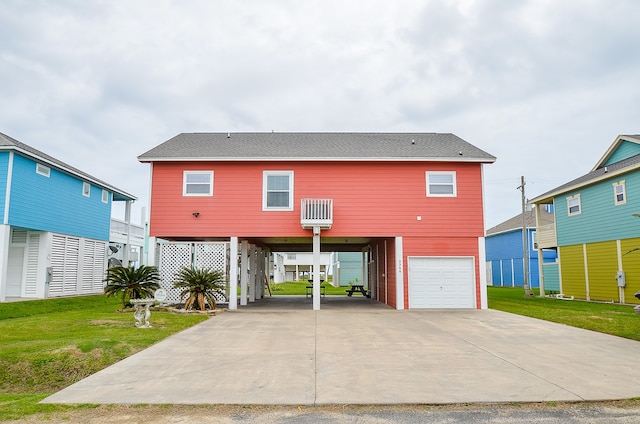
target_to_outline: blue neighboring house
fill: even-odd
[[[135,197],[0,132],[0,263],[0,302],[22,298],[43,298],[102,293],[104,275],[107,265],[111,218],[112,201],[126,201],[128,210]]]
[[[523,220],[522,213],[498,225],[487,230],[485,240],[487,267],[488,283],[493,286],[512,287],[524,287],[523,238],[522,234]],[[539,259],[536,240],[536,213],[533,209],[525,212],[525,220],[527,239],[529,287],[534,288],[539,287]],[[550,208],[541,210],[540,217],[540,222],[544,225],[554,224],[554,213]],[[543,263],[552,263],[557,261],[557,252],[552,249],[543,249]],[[554,290],[551,286],[546,290]]]
[[[358,283],[363,284],[364,279],[363,276],[363,252],[336,252],[335,255],[334,280],[338,286],[347,286],[351,283]]]

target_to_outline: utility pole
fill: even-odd
[[[521,184],[518,188],[521,192],[522,214],[522,230],[523,252],[523,273],[524,283],[525,297],[533,297],[533,292],[530,288],[528,274],[529,274],[528,247],[528,242],[526,220],[526,208],[525,181],[524,176],[521,176]]]

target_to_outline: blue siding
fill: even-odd
[[[336,255],[340,263],[340,286],[347,286],[351,283],[355,283],[356,277],[362,285],[363,280],[362,271],[362,253],[358,252],[338,252]]]
[[[640,211],[640,171],[634,172],[612,178],[584,188],[557,196],[554,200],[556,210],[557,234],[558,246],[564,246],[612,240],[640,237],[640,219],[631,215]],[[615,206],[612,183],[625,179],[627,200],[626,204]],[[581,200],[581,215],[568,216],[566,198],[575,194],[580,194]]]
[[[0,223],[3,222],[5,209],[6,195],[6,187],[8,174],[9,152],[0,152]]]
[[[492,284],[495,286],[513,286],[522,287],[524,284],[524,274],[522,240],[522,234],[521,230],[515,230],[510,232],[486,237],[485,241],[486,249],[486,259],[492,263]],[[533,230],[528,229],[529,276],[529,281],[530,287],[539,287],[538,251],[533,248],[532,241],[533,239],[532,234]],[[555,251],[545,250],[543,254],[544,261],[555,261],[557,256]],[[502,264],[502,273],[499,269]]]
[[[558,263],[543,263],[544,285],[545,291],[549,291],[560,292],[560,287],[559,270]]]
[[[494,286],[502,286],[502,284],[500,272],[500,261],[496,260],[492,260],[491,263],[491,284]]]
[[[108,203],[102,203],[102,188],[91,185],[90,197],[82,196],[83,181],[77,178],[51,168],[51,173],[49,178],[36,173],[36,163],[32,160],[19,155],[14,155],[13,173],[10,204],[9,224],[20,227],[90,238],[100,240],[109,240],[110,226],[111,198]]]
[[[623,141],[606,161],[603,165],[607,166],[620,161],[636,155],[640,153],[640,146],[639,144],[627,141]]]

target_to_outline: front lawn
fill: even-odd
[[[71,298],[39,300],[11,303],[0,303],[0,420],[17,419],[25,414],[64,409],[63,406],[36,404],[47,396],[169,336],[206,319],[203,314],[181,315],[164,312],[152,312],[151,319],[152,329],[136,328],[132,312],[116,312],[121,306],[120,299],[101,296],[88,296]]]
[[[536,290],[536,297],[524,297],[524,289],[518,288],[488,287],[488,304],[489,308],[559,323],[640,341],[640,315],[634,313],[633,306],[607,303],[600,303],[572,300],[561,300],[547,297],[543,298],[537,297],[538,293]]]

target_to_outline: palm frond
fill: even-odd
[[[180,294],[181,299],[188,296],[185,302],[185,308],[188,309],[195,305],[199,310],[204,310],[208,302],[210,308],[215,308],[215,292],[223,293],[226,286],[226,281],[224,273],[218,270],[204,269],[200,269],[189,267],[184,267],[176,274],[173,288],[183,288]]]

